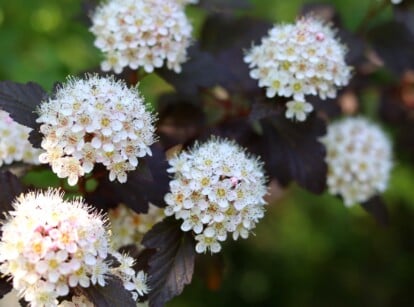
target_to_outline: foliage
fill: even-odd
[[[409,218],[413,218],[412,192],[407,183],[413,184],[414,109],[414,46],[413,5],[408,0],[392,8],[389,1],[374,1],[356,25],[350,27],[339,0],[332,5],[306,5],[296,14],[313,12],[333,22],[343,43],[350,49],[347,60],[354,67],[352,83],[340,92],[337,99],[311,100],[316,109],[305,122],[294,122],[284,117],[286,99],[279,97],[269,99],[250,76],[248,66],[243,61],[244,52],[262,38],[277,20],[267,20],[250,12],[270,4],[258,1],[203,1],[187,10],[195,16],[202,16],[198,37],[188,51],[188,61],[184,63],[180,75],[161,67],[155,70],[156,77],[142,89],[144,96],[149,92],[158,115],[157,132],[160,141],[151,147],[152,156],[140,160],[139,168],[128,175],[128,181],[123,184],[109,181],[106,169],[97,167],[73,189],[59,181],[60,187],[85,198],[104,212],[122,202],[140,214],[147,212],[149,202],[159,207],[165,207],[164,196],[169,190],[168,159],[175,151],[207,139],[212,134],[233,139],[263,159],[274,205],[258,230],[256,238],[227,249],[223,259],[195,255],[193,234],[181,232],[179,223],[171,218],[157,224],[147,233],[142,242],[146,249],[142,253],[134,252],[138,265],[148,273],[150,292],[148,296],[150,306],[162,306],[183,292],[183,296],[171,304],[224,305],[265,305],[275,301],[285,306],[329,306],[340,301],[337,305],[388,306],[399,302],[408,305],[414,302],[404,282],[412,281],[414,274],[411,269],[404,272],[413,255],[414,230]],[[36,53],[57,42],[53,56],[48,59],[41,56],[54,79],[42,77],[38,63],[39,80],[29,68],[30,83],[12,51],[8,50],[1,60],[0,81],[0,109],[6,110],[14,120],[33,129],[30,140],[38,148],[41,142],[36,112],[40,103],[54,94],[53,89],[48,93],[42,88],[53,88],[55,83],[63,81],[67,73],[97,72],[97,51],[88,47],[85,54],[73,45],[92,45],[92,37],[86,32],[85,15],[78,6],[71,6],[67,13],[60,5],[42,0],[46,12],[60,12],[35,30],[38,37],[27,43],[36,44]],[[384,197],[376,196],[348,212],[343,209],[340,200],[326,194],[326,152],[320,140],[330,122],[341,116],[362,114],[381,122],[393,138],[396,164],[405,166],[396,171],[389,191]],[[13,175],[4,168],[0,168],[0,204],[3,212],[9,211],[12,200],[28,187],[43,187],[37,180],[27,181],[30,176],[47,171],[48,165],[33,168],[27,167],[26,180]],[[111,279],[108,286],[84,289],[84,294],[98,306],[133,306],[119,280]],[[150,79],[142,70],[128,71],[119,76],[132,86]],[[20,20],[13,22],[6,16],[0,23],[0,33],[20,38],[22,34],[15,32]],[[395,275],[384,267],[393,265],[387,258],[386,248],[397,262]],[[1,296],[11,289],[9,280],[1,279]],[[68,12],[79,17],[66,26],[62,21]],[[220,287],[218,298],[206,291],[203,280],[212,291]],[[78,62],[65,53],[64,48],[73,48]],[[29,9],[41,15],[42,7],[31,4]],[[5,5],[4,10],[16,10],[18,3]],[[375,219],[376,225],[362,213],[361,207]],[[83,6],[92,9],[94,1],[84,1]],[[366,265],[361,274],[356,270],[358,263]],[[183,289],[193,281],[191,293]],[[295,289],[303,292],[295,299]],[[380,294],[372,294],[378,289],[386,289]],[[36,60],[36,55],[31,54],[29,62]],[[56,175],[46,173],[49,180]],[[3,63],[9,56],[11,63]],[[243,273],[236,267],[245,267]],[[385,277],[394,278],[389,283]]]

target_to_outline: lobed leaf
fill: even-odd
[[[405,23],[397,21],[388,21],[390,22],[383,23],[373,28],[368,34],[368,38],[374,49],[383,60],[387,68],[397,75],[400,75],[407,70],[414,69],[414,32],[409,29]]]
[[[288,99],[281,97],[276,96],[275,98],[271,99],[257,99],[253,102],[251,110],[249,116],[248,120],[251,122],[258,121],[270,117],[274,117],[284,113],[285,105]]]
[[[389,224],[389,213],[387,208],[381,197],[377,196],[375,196],[363,203],[361,205],[368,213],[372,215],[379,224],[383,226],[388,226]]]
[[[17,177],[8,171],[6,172],[0,172],[0,211],[4,213],[9,211],[13,209],[12,204],[15,198],[21,194],[24,190],[23,186]]]
[[[112,307],[116,306],[129,307],[136,307],[136,302],[132,298],[131,293],[125,289],[121,280],[118,277],[112,276],[106,279],[106,285],[102,287],[98,285],[92,285],[88,288],[78,287],[78,288],[95,306],[100,307]]]
[[[212,55],[207,52],[201,51],[197,43],[188,49],[188,61],[182,65],[182,72],[178,74],[173,71],[164,68],[156,70],[159,76],[169,83],[180,93],[191,96],[196,95],[201,88],[209,88],[223,83],[230,77],[228,72],[224,68],[224,67],[217,62]]]
[[[11,173],[7,171],[8,172],[0,172],[0,210],[3,214],[9,211],[14,210],[12,204],[15,198],[25,190],[17,177]],[[5,295],[12,290],[12,282],[6,277],[2,276],[0,279],[0,299]],[[0,237],[2,236],[2,232],[0,229]]]
[[[326,152],[323,144],[318,139],[326,133],[326,127],[324,122],[313,114],[307,118],[306,122],[294,122],[286,118],[282,114],[273,118],[267,118],[261,121],[263,131],[262,135],[256,137],[250,145],[252,151],[258,153],[265,162],[265,168],[269,176],[278,180],[281,185],[286,185],[291,181],[296,181],[299,185],[308,190],[315,193],[321,193],[325,190],[326,184],[327,166],[324,160]]]
[[[18,83],[10,81],[2,81],[0,84],[0,109],[7,111],[14,120],[19,123],[33,129],[30,134],[30,138],[29,139],[34,147],[40,147],[40,144],[42,137],[39,131],[40,124],[36,123],[37,116],[35,112],[40,103],[47,95],[44,89],[39,85],[33,82],[29,82],[25,84]]]
[[[1,277],[0,278],[0,299],[2,298],[13,289],[11,280],[7,280],[10,278],[3,276]]]
[[[151,290],[149,296],[149,307],[160,307],[165,305],[165,303],[181,293],[185,285],[191,282],[194,269],[195,251],[194,240],[191,234],[182,232],[180,228],[180,223],[172,218],[168,218],[154,226],[144,237],[142,244],[150,249],[156,249],[156,253],[151,256],[148,262],[149,268],[148,272],[149,278],[149,286]]]
[[[202,29],[200,43],[202,49],[211,52],[220,66],[226,69],[227,76],[221,84],[225,88],[238,94],[243,93],[260,92],[257,82],[249,76],[249,67],[243,60],[245,51],[249,49],[254,44],[259,43],[262,37],[267,34],[272,25],[271,23],[249,17],[238,17],[221,14],[213,14],[206,19]]]
[[[206,116],[200,104],[200,99],[192,99],[186,96],[174,93],[162,95],[157,102],[157,110],[159,119],[157,123],[157,131],[161,142],[165,148],[169,148],[175,145],[185,143],[189,140],[197,136],[206,124]]]

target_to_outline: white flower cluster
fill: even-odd
[[[112,274],[119,277],[134,299],[148,292],[145,274],[141,271],[136,274],[132,267],[134,263],[133,259],[129,257],[110,250],[105,218],[95,212],[80,199],[73,201],[63,201],[63,194],[55,190],[50,190],[44,193],[30,193],[20,196],[13,204],[15,210],[9,213],[9,217],[3,224],[0,245],[0,273],[13,277],[13,287],[33,306],[57,306],[57,298],[68,295],[71,288],[79,286],[86,288],[92,285],[106,286],[105,276]],[[120,264],[113,269],[106,259],[109,254],[115,257]]]
[[[0,167],[4,164],[10,164],[16,161],[21,161],[30,164],[39,164],[39,156],[42,151],[33,147],[28,140],[31,129],[16,122],[11,118],[7,112],[0,110]]]
[[[385,190],[387,186],[390,172],[392,165],[392,151],[390,142],[381,129],[375,125],[362,118],[348,118],[332,124],[328,126],[327,135],[321,139],[322,143],[326,146],[327,154],[326,161],[328,165],[328,173],[327,184],[331,194],[340,194],[347,206],[366,201],[375,195]]]
[[[92,18],[91,32],[96,36],[95,46],[105,53],[106,58],[101,64],[102,70],[107,71],[112,70],[116,73],[121,73],[124,68],[128,66],[132,69],[143,67],[146,72],[150,72],[164,65],[178,73],[181,71],[181,64],[187,60],[187,49],[191,42],[192,27],[187,18],[184,11],[184,5],[174,0],[111,0],[98,7]]]
[[[293,101],[298,102],[305,105],[305,95],[316,95],[323,99],[336,97],[337,88],[348,84],[351,74],[351,68],[345,64],[346,49],[335,36],[335,32],[327,25],[313,17],[309,16],[299,19],[296,24],[276,25],[270,30],[267,37],[262,38],[261,44],[251,48],[244,57],[244,61],[249,64],[251,78],[259,80],[259,86],[266,88],[266,96],[270,98],[276,96],[293,97]],[[312,108],[306,107],[301,109],[297,117],[294,112],[290,118],[295,118],[300,121],[304,120],[303,115],[312,111]]]
[[[403,0],[391,0],[392,4],[400,4],[402,1]]]
[[[116,179],[123,184],[127,179],[127,172],[136,169],[139,157],[152,154],[149,146],[154,142],[154,116],[148,111],[136,88],[129,89],[124,82],[115,80],[110,77],[89,76],[85,80],[71,79],[57,91],[56,96],[41,104],[37,122],[42,123],[40,130],[44,137],[41,145],[47,151],[39,156],[41,163],[49,163],[52,167],[53,172],[61,178],[68,178],[69,185],[75,185],[81,176],[92,171],[95,163],[102,163],[109,171],[109,179],[112,181]]]
[[[145,214],[138,214],[121,203],[114,209],[109,210],[108,216],[111,224],[111,233],[112,231],[111,244],[112,248],[116,250],[123,246],[131,244],[139,245],[145,233],[146,233],[151,229],[153,225],[165,218],[164,210],[149,203],[149,211]]]
[[[88,287],[92,284],[104,285],[108,266],[105,262],[108,252],[108,240],[104,221],[101,215],[91,212],[91,208],[79,200],[71,202],[64,201],[61,194],[57,191],[51,190],[45,193],[30,193],[20,196],[14,203],[15,211],[10,212],[9,218],[2,226],[3,235],[0,244],[0,271],[4,274],[12,276],[14,288],[23,293],[26,301],[31,302],[38,302],[43,299],[52,302],[59,296],[66,296],[69,292],[69,287],[81,286]]]
[[[241,147],[230,141],[213,138],[201,145],[196,145],[190,152],[183,152],[177,155],[169,161],[171,166],[167,172],[175,173],[174,178],[170,183],[170,193],[165,194],[166,207],[165,212],[167,216],[175,215],[175,218],[183,220],[181,227],[183,231],[193,231],[196,235],[196,251],[200,254],[209,250],[214,254],[221,250],[221,241],[225,241],[228,233],[232,233],[233,239],[246,238],[259,220],[264,216],[265,195],[267,191],[262,163],[257,159],[248,155]]]

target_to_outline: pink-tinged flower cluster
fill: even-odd
[[[329,125],[327,133],[321,140],[325,146],[327,151],[326,161],[328,165],[328,171],[327,184],[331,194],[342,196],[345,205],[349,206],[356,203],[360,203],[368,200],[372,197],[386,190],[390,173],[392,166],[392,150],[390,141],[382,130],[377,126],[363,118],[348,118]]]
[[[112,181],[116,179],[122,183],[127,182],[127,172],[136,169],[138,162],[138,158],[151,154],[150,146],[155,141],[154,132],[154,117],[147,109],[143,100],[140,96],[137,88],[128,88],[123,81],[116,81],[111,77],[100,77],[96,75],[91,75],[84,79],[70,79],[58,89],[54,97],[42,103],[39,111],[40,115],[36,122],[42,123],[40,130],[44,137],[41,145],[47,151],[39,156],[41,163],[49,163],[52,167],[53,172],[61,178],[68,178],[69,185],[75,185],[80,177],[92,171],[96,162],[103,164],[109,172],[109,179]]]
[[[13,205],[15,210],[10,212],[2,227],[2,237],[0,243],[0,273],[13,278],[13,287],[33,306],[58,306],[58,297],[70,296],[70,289],[76,287],[88,288],[92,285],[106,286],[106,276],[117,276],[123,282],[125,289],[129,291],[134,300],[148,292],[145,273],[141,271],[137,273],[133,270],[134,260],[128,256],[113,252],[109,246],[109,238],[105,217],[97,213],[79,199],[72,201],[63,201],[63,194],[55,190],[50,190],[46,192],[32,192],[22,195],[16,199]],[[109,260],[108,255],[114,256],[118,263],[115,265]],[[73,297],[72,304],[80,300],[84,301],[88,299]]]
[[[251,48],[244,57],[244,61],[249,64],[251,78],[259,80],[259,86],[266,88],[266,96],[270,98],[276,96],[291,97],[293,101],[286,114],[287,117],[301,121],[305,120],[307,114],[313,110],[312,106],[305,101],[305,96],[310,95],[318,96],[322,99],[335,98],[337,94],[337,88],[347,85],[351,76],[351,69],[345,62],[346,49],[335,36],[335,32],[327,25],[313,17],[309,16],[299,19],[295,24],[279,25],[274,26],[262,40],[261,44]]]
[[[116,208],[109,210],[108,216],[111,226],[111,247],[116,250],[123,246],[133,244],[139,247],[143,237],[152,227],[156,223],[161,221],[165,217],[164,210],[153,205],[149,204],[148,212],[144,214],[138,214],[121,203]]]
[[[190,44],[192,28],[184,12],[184,5],[174,0],[110,0],[97,8],[92,17],[93,26],[89,29],[96,37],[94,44],[105,54],[105,59],[101,64],[102,70],[107,71],[112,70],[116,73],[121,73],[126,66],[135,69],[143,67],[146,72],[150,72],[165,65],[177,73],[181,71],[181,64],[187,60],[187,49]]]
[[[174,215],[176,219],[184,220],[180,227],[184,231],[192,231],[196,234],[195,238],[197,242],[195,250],[199,253],[203,253],[209,250],[214,254],[221,250],[221,242],[227,240],[227,234],[231,233],[235,241],[238,237],[247,238],[250,232],[264,215],[265,195],[267,191],[262,163],[257,159],[246,153],[244,149],[233,142],[223,139],[213,138],[203,144],[197,145],[190,151],[180,153],[169,161],[171,167],[167,170],[175,175],[170,184],[170,192],[165,195],[166,206],[165,213],[169,216]]]
[[[42,299],[53,302],[60,296],[66,296],[69,292],[69,288],[78,286],[87,287],[93,284],[105,285],[105,276],[108,271],[108,265],[105,261],[108,254],[108,238],[104,218],[97,214],[80,200],[64,201],[59,191],[50,190],[44,193],[28,193],[17,198],[13,205],[15,210],[10,212],[2,227],[2,236],[0,244],[0,273],[13,277],[13,287],[24,296],[25,300],[33,304],[41,302]]]
[[[0,110],[0,167],[4,164],[9,164],[21,161],[30,164],[39,164],[39,156],[42,151],[33,147],[28,140],[31,129],[16,122],[11,118],[7,112]]]

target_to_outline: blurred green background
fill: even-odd
[[[293,185],[280,193],[280,198],[269,205],[266,216],[248,240],[226,243],[221,257],[201,257],[193,283],[185,289],[183,294],[171,302],[169,306],[323,306],[414,306],[414,176],[414,170],[410,164],[396,160],[389,188],[384,196],[391,215],[391,226],[381,227],[360,207],[345,208],[341,201],[329,195],[314,196]],[[93,37],[87,28],[87,20],[82,12],[81,2],[72,0],[16,0],[10,1],[0,0],[0,79],[21,82],[36,81],[49,90],[56,81],[63,81],[68,74],[75,74],[98,67],[102,55],[93,46]],[[307,1],[293,0],[285,1],[253,0],[253,9],[247,13],[275,22],[289,22],[294,20],[300,8]],[[356,27],[370,5],[377,0],[333,0],[325,2],[336,6],[346,27],[351,30]],[[140,86],[144,96],[154,101],[157,94],[172,89],[154,74],[143,79]],[[196,8],[187,8],[195,27],[196,37],[206,13]],[[379,19],[386,19],[390,12],[388,7]],[[223,266],[224,274],[218,269]]]

